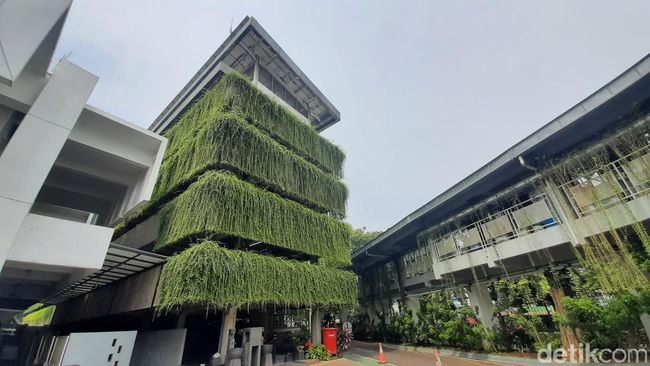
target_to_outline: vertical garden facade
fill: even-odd
[[[343,269],[351,264],[349,226],[340,220],[345,214],[347,191],[341,180],[344,155],[340,149],[319,135],[317,131],[256,88],[246,76],[230,72],[194,104],[165,135],[170,138],[152,204],[133,220],[141,221],[154,214],[158,216],[158,238],[153,251],[172,256],[163,269],[159,284],[159,312],[198,306],[213,309],[274,305],[285,306],[349,305],[357,301],[356,275]]]

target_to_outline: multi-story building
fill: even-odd
[[[482,322],[490,327],[492,323],[493,305],[486,283],[502,278],[511,278],[577,263],[592,260],[617,266],[619,258],[614,250],[609,257],[597,258],[590,249],[594,242],[611,240],[612,230],[630,230],[626,240],[639,240],[647,229],[650,216],[650,145],[648,116],[650,105],[650,57],[647,56],[618,77],[487,164],[397,223],[353,254],[354,268],[360,276],[362,302],[367,305],[370,316],[387,315],[396,301],[410,309],[416,309],[418,295],[447,288],[464,287]]]
[[[153,190],[166,145],[165,138],[87,104],[88,99],[96,85],[98,77],[65,59],[52,62],[53,54],[71,4],[69,0],[25,1],[10,0],[0,2],[0,269],[0,321],[5,327],[16,313],[102,268],[110,245],[114,225],[148,201]]]
[[[266,342],[275,344],[276,357],[285,357],[288,332],[310,327],[313,341],[319,344],[323,305],[348,305],[357,301],[356,275],[344,269],[351,265],[349,227],[342,221],[348,192],[341,181],[344,153],[318,133],[341,119],[338,111],[293,62],[254,18],[246,17],[151,125],[150,129],[170,139],[151,200],[116,227],[111,246],[139,253],[121,262],[112,251],[101,270],[43,298],[42,303],[56,305],[49,333],[39,339],[29,359],[54,359],[77,332],[116,332],[115,343],[124,345],[138,365],[169,365],[206,363],[217,351],[224,357],[229,351],[229,334],[247,327],[263,328]],[[135,341],[119,331],[138,331]]]

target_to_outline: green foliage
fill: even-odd
[[[22,324],[29,326],[45,326],[49,325],[56,309],[55,305],[46,306],[43,304],[37,303],[29,308],[23,313]]]
[[[331,355],[327,351],[324,345],[320,344],[319,345],[315,345],[309,348],[306,353],[305,358],[308,359],[318,360],[323,361],[327,361],[331,359]]]
[[[304,346],[311,337],[307,329],[302,329],[299,331],[292,331],[289,336],[289,341],[293,346],[297,347]]]
[[[563,298],[563,304],[567,312],[566,317],[557,316],[556,319],[560,324],[580,328],[584,342],[590,343],[591,347],[607,348],[614,349],[618,348],[637,347],[647,343],[645,332],[639,319],[642,313],[646,311],[648,306],[647,299],[644,294],[638,295],[626,293],[613,296],[609,301],[600,303],[588,297],[572,298]]]
[[[416,325],[415,320],[410,312],[403,312],[396,315],[392,318],[391,324],[392,330],[396,335],[401,343],[417,344],[417,329]]]
[[[534,274],[515,280],[506,279],[498,281],[492,284],[496,295],[495,311],[499,322],[499,327],[495,334],[489,335],[496,340],[490,345],[495,349],[506,351],[513,349],[531,351],[545,348],[548,343],[555,344],[560,343],[558,331],[551,322],[551,310],[550,285],[544,275]],[[528,315],[528,308],[532,306],[543,306],[548,308],[550,313],[544,318],[537,315]]]
[[[225,249],[212,242],[208,241],[195,245],[170,259],[164,266],[161,274],[159,288],[159,312],[178,309],[187,306],[203,306],[209,309],[222,309],[232,306],[253,306],[271,304],[290,306],[333,305],[354,305],[357,301],[357,279],[353,273],[328,267],[241,251]]]
[[[369,242],[382,233],[381,231],[365,231],[365,227],[363,228],[353,229],[351,233],[351,243],[353,252],[359,249],[364,245]]]
[[[496,281],[493,285],[497,295],[496,308],[497,312],[501,312],[505,311],[514,310],[522,312],[526,312],[528,306],[541,304],[544,305],[550,304],[549,298],[550,292],[550,286],[544,275],[534,274],[519,279],[515,281],[503,279],[505,280]]]
[[[209,237],[232,236],[261,242],[324,258],[331,264],[349,265],[351,260],[349,246],[349,228],[347,224],[325,215],[317,213],[297,203],[285,199],[273,193],[265,191],[226,172],[208,172],[176,198],[165,205],[160,211],[160,226],[158,242],[154,250],[169,252],[185,242]]]
[[[333,212],[341,216],[345,215],[345,204],[347,197],[347,188],[335,176],[326,173],[282,146],[234,113],[218,114],[207,111],[202,115],[190,114],[195,117],[174,127],[181,129],[186,123],[189,127],[176,131],[170,145],[174,148],[168,150],[162,165],[154,193],[154,199],[179,190],[208,170],[226,169],[273,191],[324,212]],[[198,118],[207,118],[209,121],[199,121]],[[194,108],[203,106],[199,103]]]
[[[425,296],[420,297],[420,307],[417,312],[418,326],[418,339],[421,344],[429,345],[457,347],[465,349],[476,350],[483,350],[483,339],[485,335],[485,328],[481,325],[470,325],[470,318],[476,319],[476,316],[471,308],[463,308],[457,310],[448,293],[440,292]]]
[[[165,134],[170,140],[169,154],[175,154],[178,147],[184,144],[187,139],[192,139],[198,131],[206,125],[210,125],[219,113],[232,111],[244,117],[257,127],[304,158],[317,165],[325,171],[341,176],[345,156],[341,149],[324,138],[309,124],[302,121],[289,111],[255,88],[245,76],[233,73],[224,76],[219,83],[204,95],[181,119],[175,126]]]

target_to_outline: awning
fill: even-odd
[[[40,303],[51,304],[57,304],[69,299],[95,290],[101,287],[115,282],[158,265],[160,265],[167,261],[168,257],[154,253],[123,246],[112,244],[109,247],[101,269],[55,292],[44,299]]]

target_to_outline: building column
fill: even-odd
[[[414,319],[418,320],[416,319],[417,315],[417,311],[420,309],[419,297],[415,296],[407,296],[406,299],[405,303],[405,307],[406,311],[410,312],[414,318]]]
[[[222,315],[221,324],[221,328],[219,337],[219,341],[218,352],[220,355],[219,360],[221,361],[218,363],[224,365],[229,345],[229,336],[230,330],[235,331],[235,326],[237,314],[237,307],[229,307],[223,311]]]
[[[314,345],[322,344],[322,312],[318,307],[313,307],[311,313],[311,317],[310,321],[311,327],[311,340]]]
[[[54,73],[34,102],[0,156],[0,172],[4,178],[0,180],[0,269],[4,266],[4,262],[22,223],[25,218],[77,120],[98,80],[96,76],[63,59],[57,67]]]
[[[469,300],[472,307],[478,308],[477,314],[479,319],[486,329],[491,329],[494,325],[493,317],[494,315],[495,307],[491,299],[489,290],[484,283],[474,283],[469,286]]]

